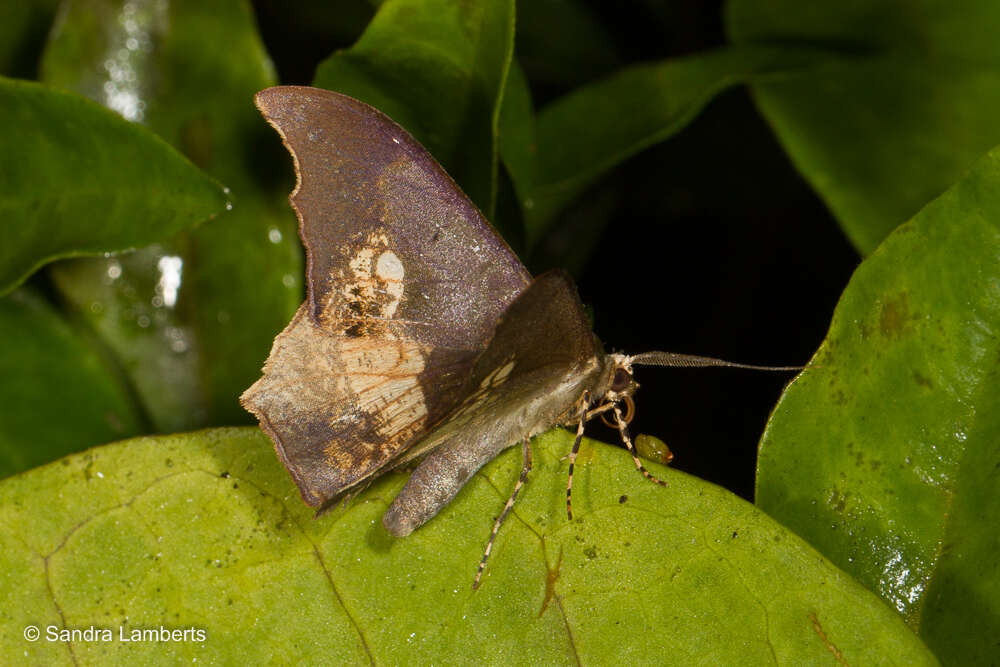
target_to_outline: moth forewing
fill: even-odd
[[[274,87],[255,96],[260,111],[281,136],[293,159],[298,184],[289,199],[298,216],[307,259],[307,299],[290,325],[277,337],[262,378],[243,396],[243,405],[257,416],[307,503],[321,510],[384,473],[462,398],[461,389],[509,303],[528,286],[531,277],[512,251],[434,159],[405,130],[368,105],[331,91],[302,87]]]

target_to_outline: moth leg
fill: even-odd
[[[474,590],[478,589],[482,574],[501,526],[511,510],[532,466],[532,455],[529,441],[526,437],[522,443],[523,459],[523,466],[518,480],[500,515],[495,522],[476,573],[472,586]]]
[[[582,442],[586,420],[592,416],[587,408],[589,403],[589,392],[585,391],[581,399],[582,404],[581,413],[575,438],[569,457],[569,464],[566,495],[566,502],[568,521],[573,520],[571,499],[574,469],[575,461]]]
[[[615,428],[615,424],[609,423],[603,419],[605,413],[611,410],[613,406],[613,402],[605,402],[598,407],[588,411],[586,417],[586,422],[596,416],[602,416],[602,420],[610,427]]]
[[[648,479],[653,482],[662,486],[667,486],[666,482],[654,476],[644,467],[639,458],[627,430],[627,423],[623,417],[621,410],[617,404],[615,404],[613,410],[618,429],[622,439],[631,455],[638,470]]]
[[[623,399],[626,405],[626,410],[624,418],[624,422],[627,424],[631,423],[635,415],[635,405],[633,399],[629,396],[625,396]],[[606,409],[601,414],[602,423],[612,428],[617,428],[617,424],[612,422],[607,419],[606,411],[614,408],[616,404],[615,402],[610,402],[601,407]]]

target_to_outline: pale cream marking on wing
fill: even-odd
[[[355,256],[350,260],[349,265],[354,274],[354,277],[358,280],[370,280],[371,276],[371,263],[374,256],[374,248],[370,247],[362,247]]]
[[[327,462],[334,467],[346,469],[373,455],[392,439],[396,448],[422,429],[427,417],[426,401],[417,377],[425,367],[424,350],[417,344],[402,340],[385,342],[373,347],[372,341],[363,339],[346,339],[338,342],[337,356],[344,369],[343,380],[359,412],[378,416],[376,432],[379,442],[358,439],[347,449],[342,442],[330,442],[324,449]],[[341,415],[332,420],[332,424],[343,421],[345,416]]]
[[[489,397],[489,390],[498,386],[504,383],[511,373],[515,365],[515,359],[511,355],[503,364],[488,374],[481,382],[477,390],[470,395],[454,413],[453,417],[460,417],[483,404]]]
[[[371,340],[349,340],[341,341],[339,353],[340,362],[344,365],[346,382],[349,389],[357,398],[358,406],[368,412],[377,411],[381,417],[382,423],[378,431],[383,437],[390,437],[409,428],[417,429],[427,417],[426,401],[417,377],[425,368],[424,350],[416,343],[400,340],[373,346]]]
[[[500,384],[505,381],[514,368],[515,362],[512,355],[503,365],[490,373],[480,384],[480,389],[486,389]]]
[[[403,296],[404,286],[403,279],[405,275],[404,267],[397,255],[391,251],[386,250],[377,258],[375,266],[375,275],[385,283],[385,290],[392,298],[382,309],[382,317],[392,318]]]
[[[405,274],[403,266],[398,257],[391,251],[387,250],[380,255],[376,263],[376,275],[385,280],[391,280],[398,281],[402,280]]]
[[[396,254],[388,249],[389,239],[385,233],[371,233],[347,264],[351,275],[347,275],[348,271],[341,271],[340,280],[342,285],[339,297],[348,303],[357,302],[375,303],[379,305],[377,313],[365,313],[366,319],[392,319],[403,299],[405,271],[402,262]]]

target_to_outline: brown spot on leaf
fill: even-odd
[[[842,494],[836,489],[832,489],[828,502],[828,503],[834,511],[841,514],[845,511],[847,500],[850,494]]]
[[[916,318],[909,311],[908,297],[906,293],[901,293],[882,304],[879,320],[879,328],[882,335],[890,339],[897,340],[902,337],[909,322]]]
[[[541,618],[544,614],[551,601],[555,595],[555,586],[561,572],[562,554],[562,549],[560,548],[559,554],[554,568],[548,569],[546,579],[546,586],[545,595],[538,617]]]
[[[842,653],[833,643],[829,638],[823,629],[815,612],[810,612],[809,617],[815,633],[818,635],[824,646],[834,657],[839,664],[847,666],[848,664]]]

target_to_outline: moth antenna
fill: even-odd
[[[640,365],[674,367],[728,367],[768,371],[792,371],[803,370],[806,366],[768,366],[737,363],[715,358],[659,351],[651,351],[636,355],[629,358],[630,363]]]
[[[586,421],[590,418],[591,414],[588,410],[590,396],[589,391],[585,391],[581,399],[582,404],[581,413],[575,438],[569,457],[569,464],[566,497],[567,516],[569,521],[573,520],[571,501],[573,476],[575,462],[579,449],[581,445]]]
[[[477,590],[479,586],[484,569],[501,526],[510,512],[523,485],[532,467],[532,456],[529,441],[526,437],[522,443],[523,459],[523,466],[518,480],[500,515],[496,520],[479,564],[472,586],[473,590]]]
[[[624,419],[619,407],[616,403],[613,408],[618,428],[623,441],[632,457],[637,469],[642,473],[644,477],[657,484],[663,486],[667,486],[666,482],[654,476],[644,467],[639,458],[627,430],[627,423]]]

